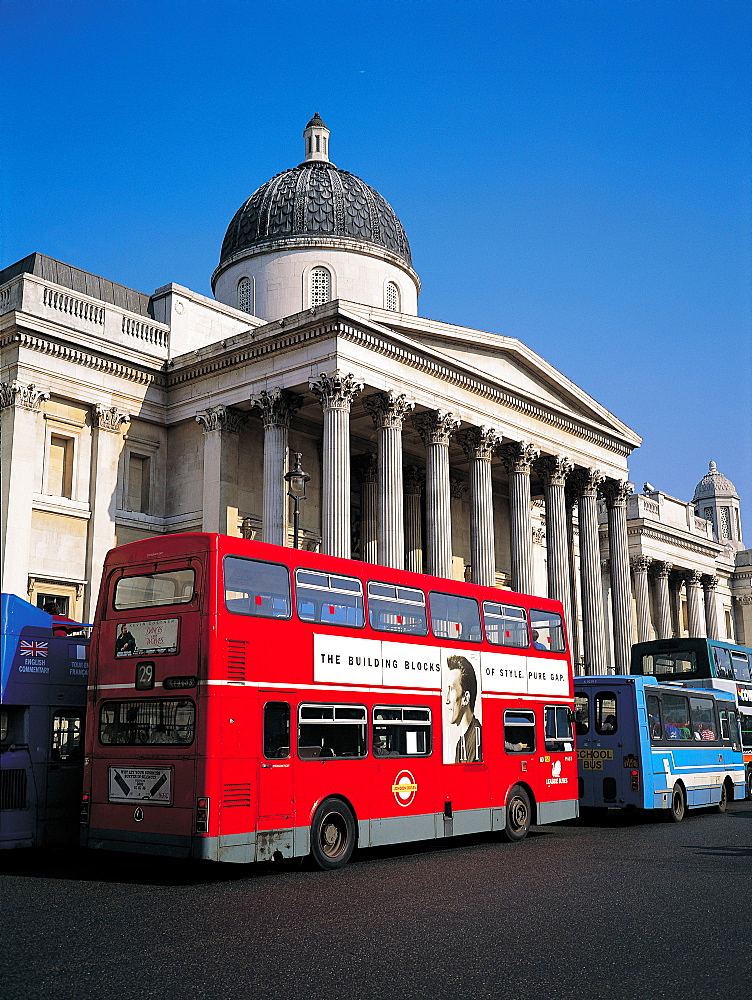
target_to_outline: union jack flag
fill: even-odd
[[[49,645],[47,641],[39,640],[21,640],[19,644],[19,651],[20,655],[30,657],[45,657],[48,655]]]

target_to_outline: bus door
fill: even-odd
[[[639,778],[641,763],[637,714],[635,710],[633,687],[605,682],[602,687],[593,685],[578,689],[576,696],[579,774],[582,784],[581,806],[587,807],[620,807],[642,805],[641,782]],[[587,695],[587,705],[582,699]]]
[[[291,714],[294,710],[292,693],[278,690],[260,690],[259,696],[262,724],[262,746],[259,758],[258,785],[258,805],[259,827],[266,828],[272,826],[288,829],[292,827],[293,803],[293,772],[291,746]]]
[[[65,843],[73,843],[78,832],[80,801],[83,771],[83,722],[84,708],[54,708],[51,714],[50,752],[47,764],[44,845],[50,847]]]

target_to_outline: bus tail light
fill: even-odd
[[[80,823],[85,826],[89,821],[90,805],[90,797],[88,793],[83,793],[81,798],[80,819]]]
[[[632,791],[639,791],[640,787],[639,772],[638,770],[632,770],[630,773],[630,787]]]
[[[209,797],[200,797],[197,799],[196,812],[196,833],[208,834],[209,818]]]

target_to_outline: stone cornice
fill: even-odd
[[[702,544],[701,540],[695,540],[687,536],[681,537],[668,530],[662,530],[656,527],[646,527],[642,524],[636,524],[628,521],[628,536],[645,538],[678,548],[697,553],[716,562],[721,550],[720,546],[714,545]]]

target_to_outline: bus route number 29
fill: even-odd
[[[155,676],[155,664],[151,661],[141,661],[136,664],[136,673],[135,686],[137,690],[150,690],[154,688]]]

